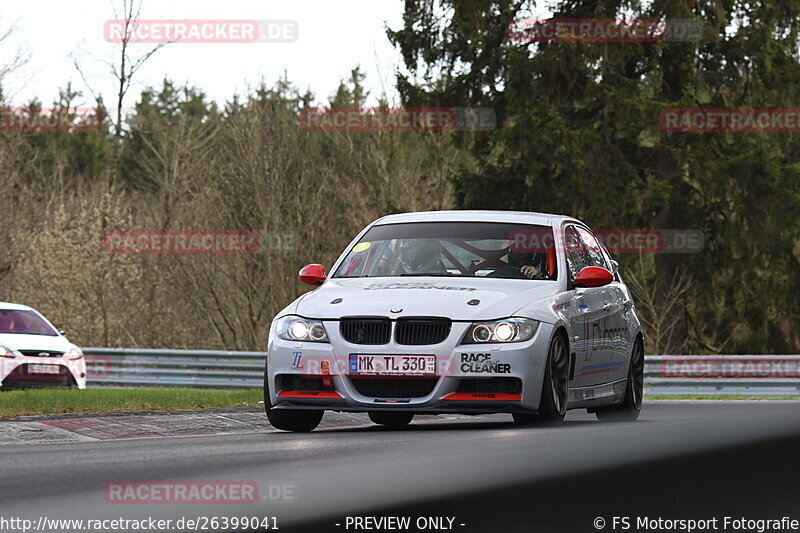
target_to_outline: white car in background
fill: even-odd
[[[64,387],[83,389],[86,387],[86,366],[84,356],[80,348],[73,344],[41,314],[31,307],[10,303],[0,302],[0,389],[21,388]]]

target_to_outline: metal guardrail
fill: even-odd
[[[757,395],[800,396],[800,355],[727,355],[709,356],[687,355],[663,355],[661,356],[646,356],[645,361],[645,393],[651,395],[740,395],[753,396]]]
[[[83,348],[87,363],[87,386],[94,387],[123,386],[127,387],[140,386],[210,388],[259,388],[263,386],[263,375],[267,353],[260,352],[210,351],[110,348]]]
[[[255,352],[173,350],[112,348],[83,348],[87,361],[88,383],[90,387],[135,387],[139,386],[215,388],[262,388],[266,353]],[[662,355],[645,357],[645,392],[650,395],[783,395],[800,396],[800,355],[734,355],[712,356],[684,355]]]

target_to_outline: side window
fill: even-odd
[[[577,230],[588,254],[590,265],[604,268],[610,271],[610,266],[607,261],[601,245],[598,242],[593,234],[585,229],[578,227]]]
[[[577,277],[579,273],[584,267],[593,265],[588,251],[579,233],[575,226],[570,225],[565,228],[564,237],[565,254],[568,266],[573,279]]]

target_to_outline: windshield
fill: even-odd
[[[58,334],[54,329],[35,312],[28,310],[16,310],[0,309],[0,334],[25,334],[36,335],[57,336]]]
[[[333,276],[339,278],[422,276],[441,276],[552,280],[556,279],[556,265],[552,228],[545,226],[520,224],[469,222],[427,222],[420,223],[391,224],[374,226],[351,249]]]

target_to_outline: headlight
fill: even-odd
[[[288,316],[280,319],[277,325],[277,336],[282,339],[287,340],[328,343],[329,341],[325,328],[321,321],[308,319],[296,316]]]
[[[514,342],[523,342],[531,339],[535,333],[538,326],[538,321],[524,318],[509,318],[495,321],[473,323],[468,329],[461,343],[462,344],[503,343]]]
[[[0,357],[9,358],[13,358],[20,354],[15,350],[12,349],[5,346],[0,345]]]
[[[83,358],[85,356],[84,355],[81,349],[77,347],[73,347],[63,355],[65,356],[63,357],[74,360]]]

